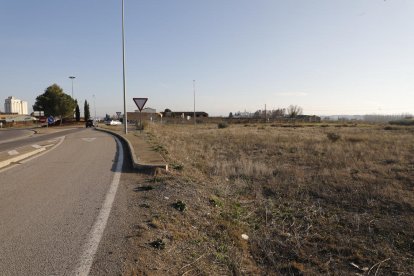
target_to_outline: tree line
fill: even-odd
[[[295,105],[291,105],[287,108],[281,108],[270,110],[258,110],[253,113],[241,112],[240,111],[235,113],[230,112],[229,117],[229,118],[236,117],[242,117],[263,118],[278,118],[285,117],[294,118],[298,116],[303,114],[303,110],[302,107]]]

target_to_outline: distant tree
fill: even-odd
[[[33,106],[33,111],[44,111],[45,116],[60,117],[62,123],[62,118],[72,117],[73,119],[73,114],[76,104],[74,99],[70,96],[64,93],[62,88],[57,85],[58,84],[53,84],[45,89],[45,92],[37,97],[34,105]]]
[[[110,115],[108,114],[106,114],[104,120],[106,121],[110,121],[111,119]]]
[[[258,110],[254,112],[253,115],[254,118],[261,118],[263,117],[264,119],[264,113],[265,115],[264,111],[260,110]]]
[[[75,114],[76,122],[80,122],[80,111],[79,106],[77,102],[77,100],[75,100],[76,105]]]
[[[231,111],[229,114],[229,118],[233,118],[233,113]]]
[[[90,113],[89,104],[85,99],[84,106],[84,117],[85,121],[89,120],[90,118]]]
[[[171,110],[172,109],[166,108],[164,111],[164,116],[167,117],[172,117],[173,115],[173,114]]]
[[[273,118],[284,117],[286,113],[286,109],[282,108],[277,108],[279,109],[273,110],[271,112],[271,117]]]
[[[287,113],[289,117],[294,118],[298,116],[298,115],[302,115],[303,110],[300,106],[294,105],[290,105],[287,109]]]

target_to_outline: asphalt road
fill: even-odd
[[[47,134],[33,134],[34,132],[30,130],[14,130],[0,131],[0,134],[3,139],[4,136],[4,140],[0,140],[0,151],[4,151],[10,149],[20,147],[24,145],[35,143],[48,139],[52,139],[81,131],[84,129],[82,128],[73,128],[69,129]]]
[[[113,199],[117,190],[116,180],[120,180],[120,163],[117,158],[123,159],[122,150],[113,137],[107,134],[90,129],[82,129],[75,131],[67,132],[63,143],[56,148],[37,158],[0,172],[0,275],[61,275],[86,274],[88,270],[85,260],[93,258],[94,254],[93,248],[97,248],[100,239],[99,234],[103,232],[106,222],[102,214],[111,210]],[[60,131],[56,136],[63,136]]]
[[[34,134],[34,131],[25,129],[3,129],[1,130],[0,131],[0,144],[13,141],[13,140],[17,140],[22,138],[27,137]]]

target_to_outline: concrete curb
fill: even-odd
[[[20,161],[34,155],[46,150],[46,148],[44,147],[37,149],[17,156],[0,162],[0,168],[6,167],[12,163]]]
[[[147,163],[139,159],[135,153],[135,151],[128,139],[117,133],[110,130],[105,129],[97,127],[95,127],[96,130],[108,133],[112,135],[116,136],[124,141],[128,146],[132,160],[132,164],[135,170],[136,169],[149,169],[160,168],[164,169],[168,171],[168,164],[166,163]]]

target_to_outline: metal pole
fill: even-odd
[[[193,92],[194,104],[193,108],[194,106],[194,125],[196,125],[196,118],[195,103],[195,80],[193,80]]]
[[[126,90],[125,71],[125,42],[124,23],[124,0],[122,0],[122,46],[123,66],[123,95],[124,113],[124,117],[123,121],[124,125],[124,133],[127,134],[127,120],[126,101]]]
[[[75,78],[75,76],[69,76],[69,77],[72,81],[72,99],[73,97],[73,81]]]
[[[72,100],[73,98],[73,82],[75,78],[75,76],[69,76],[69,77],[72,81]],[[73,110],[72,119],[75,117],[76,117],[75,112],[76,108]],[[64,118],[61,118],[61,123],[63,119]]]
[[[142,133],[143,128],[142,121],[142,112],[140,109],[140,132]]]
[[[95,100],[95,96],[93,93],[94,107],[94,121],[96,121],[96,107]]]

